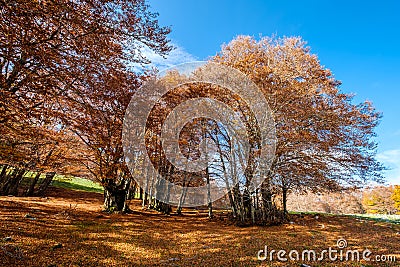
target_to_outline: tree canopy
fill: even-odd
[[[381,171],[383,167],[375,158],[377,144],[374,140],[376,128],[382,115],[368,101],[358,104],[354,104],[353,97],[340,91],[340,81],[336,80],[330,70],[321,65],[316,55],[311,53],[310,49],[300,37],[280,38],[263,38],[258,41],[251,37],[245,36],[240,36],[222,48],[221,52],[213,59],[217,62],[229,65],[242,71],[252,78],[263,91],[268,100],[275,119],[278,143],[274,162],[271,169],[269,186],[277,188],[285,194],[292,189],[303,191],[310,190],[315,192],[339,190],[343,186],[360,186],[369,181],[382,181]]]

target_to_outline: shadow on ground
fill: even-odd
[[[320,251],[336,246],[336,241],[340,238],[346,238],[350,250],[367,248],[375,254],[396,254],[400,261],[400,229],[398,225],[339,216],[294,215],[291,223],[281,226],[240,228],[227,223],[225,214],[218,214],[217,219],[209,222],[204,212],[191,210],[183,216],[171,216],[161,215],[155,212],[141,209],[139,201],[132,201],[133,213],[126,215],[101,213],[102,194],[92,193],[56,188],[52,188],[46,198],[33,197],[29,198],[0,197],[0,265],[5,266],[261,266],[300,266],[299,262],[280,262],[275,259],[272,263],[268,261],[261,262],[257,260],[256,253],[267,245],[271,250],[295,250],[313,249]],[[333,263],[325,261],[317,266],[362,266],[355,262],[337,262]],[[396,266],[395,264],[377,265],[364,263],[364,266]],[[11,237],[11,241],[4,241],[4,237]]]

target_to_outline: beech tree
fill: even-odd
[[[91,177],[102,184],[104,188],[104,208],[108,211],[121,211],[125,212],[129,211],[126,201],[136,184],[132,179],[128,169],[125,164],[122,144],[121,140],[123,119],[126,108],[134,92],[140,85],[140,81],[134,74],[121,70],[114,69],[106,73],[98,76],[96,83],[81,90],[87,90],[86,93],[74,96],[75,102],[69,103],[66,107],[66,116],[64,116],[64,123],[81,141],[86,148],[77,160],[82,164],[82,167],[88,171]]]
[[[128,84],[121,82],[108,83],[111,87],[104,89],[110,75],[135,76],[130,68],[132,64],[145,64],[149,62],[141,52],[141,47],[146,47],[163,56],[171,50],[166,35],[170,32],[169,28],[159,26],[156,13],[150,12],[144,0],[118,0],[102,1],[98,0],[82,1],[32,1],[12,0],[10,1],[0,1],[0,101],[2,132],[19,140],[23,139],[24,133],[36,133],[34,121],[52,118],[53,128],[69,126],[93,153],[95,149],[93,143],[85,143],[85,138],[95,132],[85,127],[86,121],[77,121],[78,117],[100,121],[89,115],[89,111],[97,108],[93,103],[106,105],[118,101],[108,97]],[[104,184],[106,180],[118,180],[115,173],[101,170],[94,177]],[[108,153],[111,149],[101,147],[105,142],[96,142],[97,150],[102,150]],[[114,168],[123,169],[121,161],[116,160]],[[103,93],[90,94],[97,88],[104,88]],[[99,159],[91,161],[94,165],[103,166]],[[133,92],[138,83],[134,82],[130,86],[130,92]],[[1,162],[7,165],[14,165],[14,160]],[[1,139],[2,144],[10,144],[11,140]],[[106,186],[106,191],[111,190],[111,196],[113,189]],[[8,158],[13,158],[8,149]],[[103,109],[102,115],[109,116]],[[104,125],[103,130],[112,126]],[[126,105],[127,101],[122,101],[121,105]],[[91,139],[98,138],[92,134]],[[132,94],[126,94],[127,99]],[[103,96],[103,100],[96,99]],[[122,206],[117,205],[116,210]],[[84,115],[78,112],[88,113]],[[21,129],[27,132],[22,133]]]
[[[263,92],[273,113],[278,140],[275,158],[270,171],[269,177],[259,189],[265,193],[261,195],[262,201],[271,203],[273,195],[283,193],[283,208],[286,209],[286,197],[289,191],[294,189],[304,191],[310,190],[314,192],[333,191],[349,186],[358,186],[368,181],[382,181],[381,173],[382,167],[375,159],[376,147],[374,130],[378,123],[381,116],[374,108],[370,102],[354,104],[351,95],[342,93],[339,88],[340,82],[334,78],[330,70],[321,65],[316,55],[312,54],[304,41],[300,38],[295,37],[278,39],[270,38],[263,38],[259,41],[247,36],[240,36],[224,47],[222,51],[214,57],[215,61],[238,69],[250,77],[259,87]]]
[[[198,81],[206,77],[223,78],[231,68],[221,69],[215,68],[215,64],[209,63],[197,69],[185,79],[184,75],[179,76],[173,73],[163,78],[161,82],[170,83],[173,89],[164,95],[153,109],[147,119],[148,136],[147,151],[143,156],[149,156],[158,173],[167,178],[170,182],[187,187],[204,186],[208,191],[196,192],[202,194],[199,203],[207,203],[209,211],[209,217],[213,217],[213,209],[212,205],[210,187],[218,187],[222,184],[226,186],[234,214],[243,222],[247,220],[246,216],[259,217],[263,217],[260,212],[257,216],[251,206],[249,189],[253,173],[251,169],[256,163],[256,151],[259,146],[259,137],[254,127],[256,124],[254,116],[239,95],[219,85],[197,82],[192,83],[191,80]],[[179,170],[165,157],[160,141],[161,129],[168,115],[182,103],[186,114],[207,114],[207,110],[215,108],[218,102],[223,103],[231,108],[231,112],[219,114],[215,113],[187,123],[180,133],[179,148],[185,157],[191,161],[206,156],[208,165],[198,173]],[[143,182],[151,200],[154,193],[156,202],[168,202],[170,196],[167,184],[161,184],[162,179],[158,175]],[[234,143],[232,136],[228,136],[227,130],[240,130],[234,133],[248,134],[250,141],[250,157],[245,159],[239,147],[245,144]],[[136,134],[135,120],[141,121],[136,112],[129,111],[127,116],[132,120],[124,135]],[[180,194],[177,212],[181,213],[181,208],[186,200],[187,190],[183,188]],[[204,144],[207,138],[215,145],[212,151],[199,150],[199,146]],[[186,122],[187,117],[178,117],[176,122],[173,118],[169,123],[172,128],[179,128],[179,123]],[[206,101],[196,105],[189,100],[196,99],[211,99],[218,100],[210,103]],[[128,156],[130,162],[137,162],[140,157],[135,154],[137,150],[132,150],[132,154]],[[237,121],[236,117],[242,119],[243,129],[230,122]],[[237,155],[236,159],[231,160],[231,152]],[[222,124],[209,116],[221,119]],[[196,196],[192,195],[190,200],[194,200]],[[230,159],[232,164],[227,164]],[[252,99],[257,102],[260,99]],[[247,167],[243,162],[247,161]],[[197,111],[192,113],[193,109]],[[205,155],[201,155],[204,151]]]
[[[343,188],[358,186],[368,181],[380,181],[382,167],[375,159],[374,129],[380,118],[380,114],[376,112],[371,103],[367,102],[356,105],[352,103],[352,96],[339,92],[340,82],[335,79],[329,70],[322,66],[315,55],[311,54],[310,50],[300,38],[288,38],[278,39],[264,38],[258,42],[250,37],[239,37],[225,47],[212,61],[227,65],[243,72],[255,82],[264,94],[274,117],[277,136],[277,148],[275,158],[263,184],[257,189],[251,188],[254,167],[258,159],[257,151],[260,147],[259,137],[257,133],[257,122],[240,95],[236,95],[215,85],[187,84],[183,76],[171,75],[165,79],[182,85],[162,101],[160,107],[167,109],[149,118],[149,124],[153,125],[152,132],[157,135],[166,116],[179,103],[191,98],[203,97],[216,99],[229,105],[239,116],[245,125],[252,149],[245,165],[243,162],[243,155],[229,137],[221,134],[221,130],[214,132],[215,125],[208,130],[208,135],[214,138],[214,143],[227,146],[226,151],[218,151],[221,160],[219,166],[209,161],[208,172],[214,166],[218,170],[216,179],[228,176],[227,183],[228,194],[234,217],[241,223],[251,223],[272,224],[281,223],[285,218],[287,195],[292,190],[303,192],[310,191],[314,192],[337,191]],[[280,211],[275,202],[279,194],[282,194],[283,212]],[[192,138],[192,151],[196,149],[202,138]],[[198,75],[207,74],[207,63],[203,70],[199,70]],[[233,170],[241,168],[245,171],[242,176]],[[228,151],[233,152],[231,157],[227,157]],[[219,76],[219,72],[212,75]]]

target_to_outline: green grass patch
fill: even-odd
[[[320,212],[308,211],[300,211],[302,212],[294,211],[288,211],[289,215],[318,215],[331,216],[335,216],[336,214]]]
[[[104,189],[100,184],[84,178],[69,176],[60,175],[56,175],[53,179],[51,185],[57,187],[68,189],[83,191],[90,192],[103,193]],[[22,179],[21,185],[26,187],[29,186],[32,180],[37,174],[33,172],[29,172],[25,174],[23,181]],[[45,173],[42,173],[37,184],[37,185],[41,184],[45,177]]]
[[[67,177],[58,175],[53,179],[52,184],[52,186],[64,188],[68,189],[84,191],[89,192],[103,193],[104,189],[101,185],[97,183],[87,179],[76,177]]]
[[[395,215],[377,214],[356,214],[352,215],[346,215],[355,218],[361,219],[365,219],[380,222],[387,222],[391,223],[398,224],[400,225],[400,215]]]

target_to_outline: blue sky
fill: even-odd
[[[343,82],[341,89],[345,92],[355,93],[357,103],[367,99],[373,102],[376,107],[384,116],[377,131],[379,145],[378,158],[393,170],[386,172],[387,180],[391,183],[400,184],[400,84],[398,80],[400,76],[400,17],[398,13],[400,9],[400,1],[296,1],[240,0],[148,0],[152,10],[160,13],[159,20],[161,25],[172,27],[171,39],[178,48],[170,57],[166,65],[183,62],[193,59],[205,59],[216,54],[223,43],[227,43],[237,35],[266,36],[300,36],[307,41],[313,53],[317,54],[322,64],[331,69],[337,79]]]

